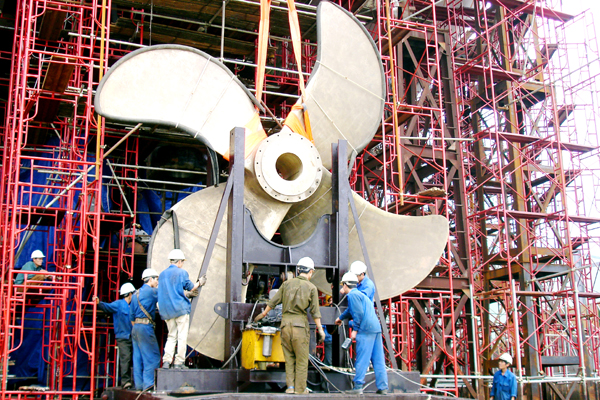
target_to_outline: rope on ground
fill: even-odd
[[[325,364],[314,356],[310,355],[314,360],[314,361],[323,366],[328,368],[330,370],[344,375],[351,376],[355,376],[355,374],[350,372],[344,371],[338,368],[339,367],[330,366]],[[366,373],[366,375],[369,375],[375,373],[372,371]]]

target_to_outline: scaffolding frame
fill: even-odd
[[[477,1],[468,20],[461,1],[448,3],[446,24],[451,34],[451,54],[455,67],[456,108],[460,137],[473,140],[460,144],[466,201],[469,259],[477,343],[477,362],[482,374],[489,375],[499,355],[507,351],[514,356],[520,395],[532,399],[557,396],[568,400],[575,392],[584,398],[595,397],[595,377],[597,369],[597,296],[592,293],[597,266],[591,261],[591,249],[598,244],[588,228],[600,220],[591,214],[596,205],[582,201],[586,185],[596,181],[598,170],[596,111],[578,97],[584,89],[592,102],[597,102],[597,92],[588,66],[599,61],[594,35],[587,36],[588,58],[579,70],[579,82],[569,82],[573,69],[569,64],[569,37],[565,34],[569,27],[587,20],[585,15],[576,17],[554,10],[545,2],[492,2],[491,8]],[[479,397],[488,397],[485,385],[478,385]],[[586,123],[586,131],[579,129],[581,115]]]
[[[2,399],[15,397],[64,398],[95,397],[99,388],[116,385],[116,349],[112,344],[112,330],[108,324],[98,321],[94,296],[103,295],[103,300],[116,300],[122,276],[133,276],[133,254],[124,252],[124,235],[117,236],[119,244],[111,248],[111,237],[131,222],[136,203],[137,182],[126,183],[133,194],[133,210],[125,210],[123,198],[112,198],[113,210],[102,209],[103,196],[110,197],[102,177],[104,145],[114,143],[122,134],[104,133],[104,122],[93,115],[93,91],[107,68],[109,51],[107,17],[110,13],[110,2],[90,3],[65,3],[60,1],[24,0],[17,3],[9,96],[4,113],[2,163],[3,179],[0,185],[1,268],[0,305],[4,313],[0,329],[0,395]],[[45,275],[46,280],[41,282],[26,278],[22,285],[13,284],[21,266],[15,264],[33,233],[46,234],[47,247],[41,249],[47,256],[44,268],[51,272],[33,272],[32,275]],[[43,376],[17,377],[8,374],[11,356],[22,349],[25,337],[35,331],[40,337]],[[126,163],[137,164],[137,138],[130,138],[117,153]],[[137,169],[118,167],[114,175],[137,178]],[[42,390],[32,387],[32,381],[42,385]],[[61,29],[74,35],[61,36]]]

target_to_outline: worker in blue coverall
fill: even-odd
[[[517,396],[517,385],[516,376],[507,368],[512,365],[513,361],[512,357],[509,353],[505,353],[500,356],[498,362],[499,370],[494,374],[492,387],[490,395],[490,400],[515,400]]]
[[[154,329],[154,322],[158,298],[157,290],[158,284],[158,273],[153,269],[147,269],[143,271],[142,277],[144,284],[137,292],[133,294],[130,306],[130,320],[133,325],[132,332],[133,356],[133,373],[135,386],[137,390],[149,390],[153,388],[154,384],[154,371],[160,366],[160,352]]]
[[[367,266],[361,261],[356,260],[352,263],[350,267],[350,272],[357,276],[358,282],[357,289],[362,292],[373,302],[375,291],[375,286],[373,282],[370,278],[366,276]]]
[[[169,254],[169,258],[171,265],[158,276],[161,283],[158,288],[158,299],[159,311],[162,319],[166,322],[168,330],[168,337],[164,349],[163,363],[162,368],[169,368],[173,362],[173,368],[187,368],[184,363],[186,358],[187,344],[187,339],[189,327],[189,316],[191,309],[190,300],[184,291],[196,292],[198,288],[206,283],[206,275],[199,279],[195,284],[190,281],[187,270],[182,269],[185,259],[184,253],[179,249],[173,249]],[[177,346],[177,353],[174,352]]]
[[[132,377],[131,373],[132,361],[132,343],[131,336],[132,326],[129,316],[129,311],[132,295],[136,289],[131,283],[127,282],[121,286],[120,291],[121,299],[110,303],[101,302],[99,298],[94,296],[93,300],[97,303],[99,309],[106,313],[113,314],[113,321],[114,331],[119,351],[119,363],[121,384],[124,389],[129,389],[132,385]]]
[[[373,303],[365,294],[357,289],[358,279],[352,272],[347,272],[342,278],[342,286],[340,293],[347,296],[348,302],[348,308],[335,320],[336,325],[342,325],[342,320],[352,318],[354,326],[351,337],[356,340],[356,354],[354,386],[353,390],[346,391],[347,394],[362,394],[365,377],[370,361],[373,365],[377,389],[376,394],[387,394],[388,383],[382,339],[382,332],[379,320],[376,315]]]

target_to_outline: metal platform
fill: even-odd
[[[203,399],[208,398],[234,398],[251,397],[257,399],[270,398],[274,396],[285,395],[285,372],[281,370],[271,370],[267,371],[236,369],[192,369],[188,370],[172,369],[157,369],[156,374],[156,392],[141,394],[135,391],[112,388],[106,390],[103,395],[103,400],[133,400],[140,395],[140,399],[167,399],[184,396],[189,399],[199,397]],[[309,370],[308,379],[308,386],[313,392],[310,396],[329,397],[347,396],[336,392],[336,388],[342,391],[352,389],[351,377],[332,371],[324,371],[329,383],[315,370]],[[418,383],[421,375],[417,372],[391,371],[388,371],[389,396],[398,399],[420,397]],[[364,396],[381,397],[375,394],[376,388],[375,384],[370,384],[374,379],[374,374],[367,374],[365,384],[366,388]]]
[[[229,369],[220,370],[216,369],[193,369],[189,370],[173,369],[157,369],[156,374],[156,392],[161,394],[178,395],[191,395],[211,393],[225,393],[254,392],[267,390],[274,391],[286,389],[285,373],[282,369],[263,371],[259,370]],[[330,384],[315,370],[310,368],[308,375],[308,387],[315,392],[333,392],[337,388],[343,391],[352,388],[351,377],[332,371],[324,371]],[[390,389],[399,393],[417,393],[419,389],[418,384],[420,377],[419,372],[388,371],[388,380]],[[374,380],[374,374],[367,374],[365,386]],[[374,384],[367,387],[367,391],[376,391]]]
[[[442,400],[448,397],[417,393],[390,393],[384,396],[373,393],[365,393],[362,395],[349,395],[341,393],[315,393],[304,395],[293,395],[282,393],[270,392],[272,393],[223,393],[186,397],[186,400],[193,400],[198,399],[202,400],[219,399],[242,400],[251,399],[256,400],[289,399],[291,395],[295,399],[339,399],[358,398],[364,400],[380,400],[384,399],[395,400]],[[181,399],[177,397],[149,393],[145,393],[140,396],[138,392],[111,388],[107,390],[109,400],[170,400]],[[461,400],[461,398],[454,399]]]

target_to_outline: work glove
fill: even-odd
[[[323,328],[320,330],[318,330],[318,333],[319,337],[318,342],[319,344],[324,342],[326,336],[324,331]]]
[[[186,297],[191,299],[192,298],[197,297],[199,294],[198,288],[194,290],[188,291],[184,291]]]
[[[205,285],[207,281],[207,279],[206,275],[204,275],[197,281],[199,282],[199,286],[201,287]]]

